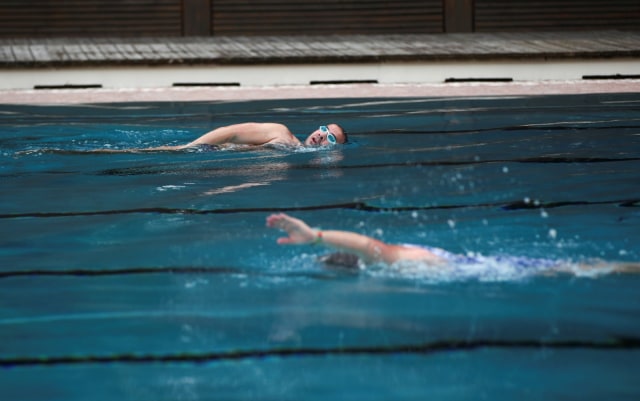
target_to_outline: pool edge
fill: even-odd
[[[603,93],[629,93],[640,92],[640,79],[596,79],[590,80],[556,81],[498,82],[473,82],[414,84],[339,84],[237,87],[203,87],[129,88],[108,89],[98,88],[62,89],[0,90],[0,104],[70,104],[93,103],[134,102],[242,101],[255,100],[333,98],[378,98],[401,97],[466,97],[489,96],[514,96]]]

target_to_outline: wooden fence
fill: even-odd
[[[565,30],[614,29],[640,30],[640,0],[399,0],[139,0],[1,0],[0,5],[0,37],[131,37],[156,36],[286,35],[385,34]]]

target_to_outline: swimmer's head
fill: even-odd
[[[351,270],[355,270],[359,269],[359,258],[355,255],[347,253],[341,252],[335,252],[321,257],[320,256],[320,261],[329,267],[336,268],[342,268]]]
[[[311,133],[307,138],[304,143],[308,146],[321,146],[337,144],[343,144],[347,142],[347,136],[344,130],[337,124],[329,124],[325,126],[320,126],[317,130]]]

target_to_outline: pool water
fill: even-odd
[[[636,93],[574,96],[299,100],[228,102],[95,104],[68,106],[0,105],[0,386],[3,400],[224,400],[428,399],[449,400],[638,399],[640,374],[640,277],[632,274],[572,274],[544,275],[503,262],[505,255],[583,261],[640,261],[640,98]],[[374,267],[359,272],[327,268],[316,259],[329,251],[316,246],[277,246],[278,232],[265,228],[265,217],[283,211],[319,227],[356,231],[395,243],[425,244],[488,260],[471,270],[436,271],[419,265]],[[350,144],[335,148],[286,150],[262,148],[180,152],[104,153],[95,149],[127,149],[186,143],[214,127],[247,121],[281,121],[302,137],[322,124],[337,121],[349,131]]]

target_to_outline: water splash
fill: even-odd
[[[444,265],[436,265],[420,261],[401,261],[390,266],[382,265],[367,266],[362,269],[363,273],[377,277],[407,280],[432,284],[473,281],[484,282],[515,282],[524,281],[542,276],[556,276],[562,274],[567,274],[585,278],[594,278],[619,271],[618,263],[594,260],[582,262],[567,260],[540,259],[517,256],[489,256],[473,253],[462,256],[459,261],[453,261]]]

